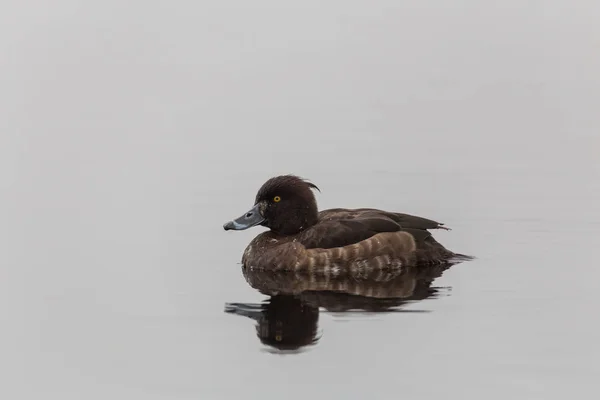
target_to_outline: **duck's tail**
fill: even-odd
[[[447,263],[459,263],[465,261],[473,260],[474,257],[460,253],[456,253],[446,248],[440,243],[430,234],[420,240],[417,240],[416,259],[416,263],[420,265],[431,265]]]

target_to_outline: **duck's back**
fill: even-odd
[[[423,263],[436,263],[447,259],[455,255],[434,239],[428,229],[447,229],[443,224],[433,220],[408,214],[389,212],[371,208],[349,209],[336,208],[320,211],[319,216],[319,222],[298,235],[297,241],[309,249],[316,248],[327,249],[353,245],[367,240],[380,233],[404,231],[412,235],[416,245],[416,261]],[[365,246],[371,246],[366,241]]]
[[[417,242],[421,241],[432,235],[426,229],[447,229],[439,222],[407,214],[393,213],[380,210],[367,208],[355,209],[345,209],[338,208],[320,211],[318,223],[298,234],[298,241],[307,248],[327,248],[340,247],[356,243],[369,238],[379,233],[390,232],[406,231],[412,234]]]
[[[433,220],[408,214],[391,212],[370,208],[347,209],[341,208],[322,210],[319,214],[319,221],[365,220],[376,219],[385,219],[393,221],[398,225],[404,228],[420,229],[424,230],[431,229],[447,229],[444,224]]]

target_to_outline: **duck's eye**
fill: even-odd
[[[273,199],[274,202],[280,202],[281,200],[280,196],[275,196]]]

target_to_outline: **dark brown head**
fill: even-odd
[[[317,204],[312,189],[320,190],[315,185],[293,175],[284,175],[269,179],[262,186],[256,195],[254,207],[237,219],[224,224],[224,230],[242,230],[258,225],[263,225],[280,234],[291,235],[299,232],[315,224],[318,218]]]

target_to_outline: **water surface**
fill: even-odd
[[[9,1],[0,15],[0,179],[0,308],[2,399],[228,399],[334,397],[389,399],[399,398],[544,399],[598,394],[597,249],[600,243],[600,170],[598,162],[600,114],[599,4],[593,1],[504,2],[494,5],[471,1],[438,4],[418,2],[303,2],[292,6],[273,1],[215,3],[105,2],[93,4],[62,0],[50,3]],[[446,223],[453,231],[435,232],[435,238],[452,250],[478,257],[444,271],[416,298],[397,304],[374,304],[320,295],[272,298],[249,285],[238,264],[244,247],[262,228],[224,233],[221,224],[251,207],[257,189],[270,176],[291,172],[313,180],[323,191],[317,198],[320,208],[367,206],[416,214]],[[298,351],[277,352],[260,338],[260,317],[281,311],[305,345]]]

